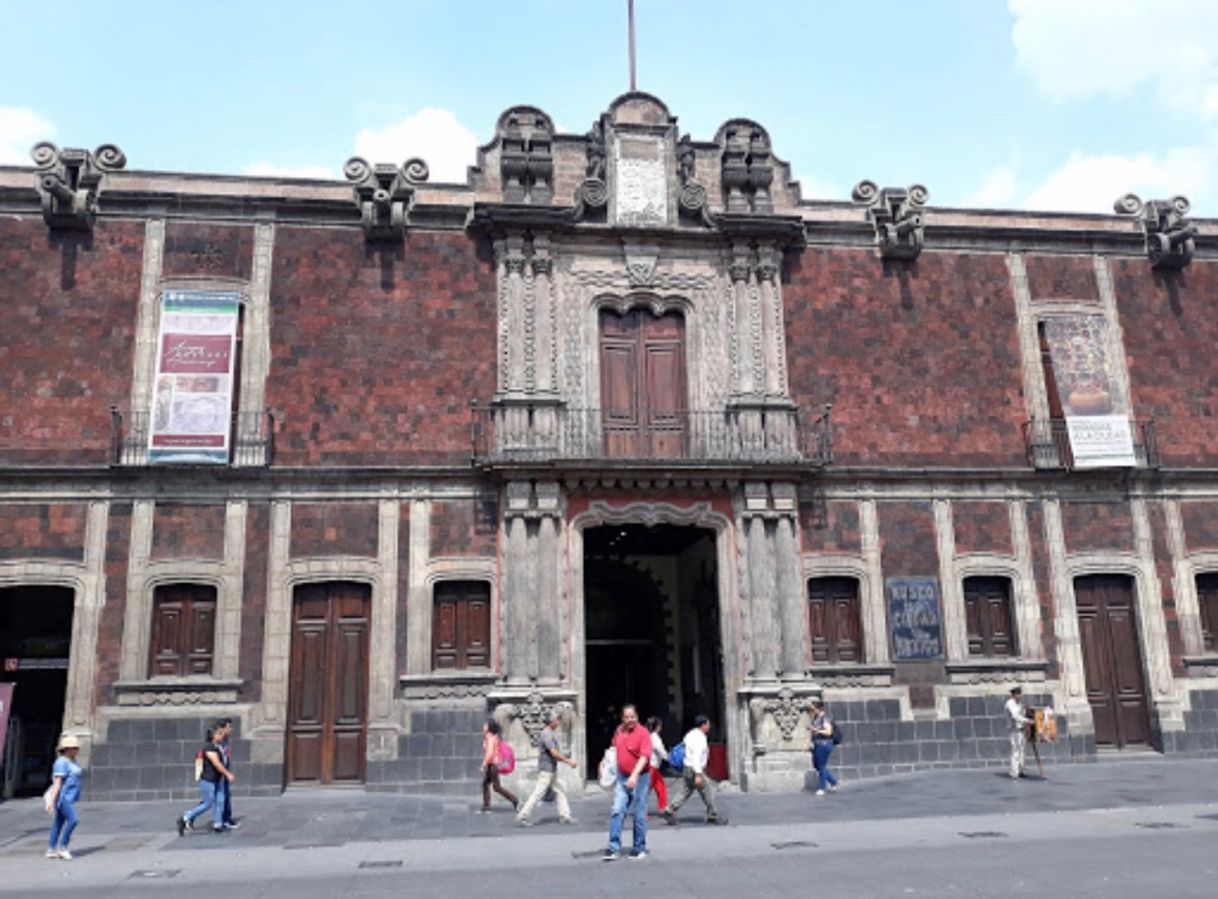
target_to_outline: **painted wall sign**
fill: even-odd
[[[888,599],[889,624],[894,661],[908,661],[940,658],[943,654],[938,579],[926,577],[895,577],[886,579]]]

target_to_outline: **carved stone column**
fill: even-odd
[[[774,679],[780,671],[779,652],[778,606],[775,594],[775,575],[768,492],[767,485],[760,483],[745,483],[743,518],[746,537],[747,600],[750,608],[752,677],[759,680]]]
[[[801,678],[808,667],[806,648],[807,622],[801,575],[801,565],[796,524],[797,504],[797,492],[794,484],[776,484],[771,487],[775,516],[774,535],[775,583],[781,622],[781,671],[784,678]]]
[[[561,678],[562,620],[560,565],[561,492],[558,482],[546,481],[534,483],[510,482],[507,487],[507,543],[504,561],[504,668],[508,683],[514,685],[544,682],[557,683]]]
[[[542,682],[559,682],[562,678],[561,660],[563,627],[560,591],[560,553],[561,501],[560,488],[558,482],[539,482],[535,488],[539,519],[538,526],[536,559],[538,567],[537,589],[540,608],[537,639],[539,655],[539,677]]]
[[[512,482],[507,485],[506,532],[507,536],[504,564],[504,590],[502,599],[504,620],[504,644],[502,648],[504,672],[508,683],[518,684],[527,683],[529,679],[530,646],[534,640],[534,634],[530,633],[529,620],[530,615],[528,589],[528,520],[526,516],[529,505],[530,485],[526,482]]]
[[[779,340],[782,334],[781,310],[777,303],[777,282],[781,253],[773,247],[761,247],[758,252],[758,262],[756,270],[760,300],[762,348],[762,360],[764,368],[764,392],[769,396],[779,396],[784,393],[779,355]]]
[[[733,258],[728,268],[733,290],[735,328],[734,341],[736,361],[736,394],[754,394],[757,388],[753,377],[754,369],[752,329],[752,311],[749,300],[750,277],[753,270],[751,252],[746,244],[738,243],[733,248]]]

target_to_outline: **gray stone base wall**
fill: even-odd
[[[483,705],[475,707],[419,709],[409,712],[409,734],[399,737],[398,759],[385,761],[369,761],[367,769],[367,789],[371,791],[447,795],[478,796],[481,788],[482,726],[487,714]]]
[[[1185,731],[1168,731],[1161,734],[1162,750],[1165,754],[1192,756],[1218,756],[1218,690],[1196,690],[1191,693],[1191,709],[1184,713]]]

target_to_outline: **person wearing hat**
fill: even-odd
[[[1022,703],[1022,687],[1016,686],[1010,690],[1010,697],[1006,702],[1004,707],[1010,743],[1010,778],[1017,780],[1025,776],[1023,771],[1026,741],[1026,730],[1030,720]]]
[[[563,787],[557,775],[557,764],[561,762],[573,768],[577,767],[575,760],[565,755],[558,746],[557,729],[560,723],[560,717],[556,711],[550,710],[544,716],[544,726],[539,735],[538,779],[535,788],[521,808],[516,818],[517,823],[522,826],[531,826],[529,815],[551,788],[554,794],[560,823],[569,824],[573,822],[568,800]]]
[[[80,821],[74,804],[79,800],[82,769],[76,762],[80,747],[79,739],[65,733],[60,739],[57,747],[59,755],[52,768],[52,784],[45,794],[45,810],[54,817],[48,841],[47,858],[70,860],[72,856],[68,848],[72,834]]]

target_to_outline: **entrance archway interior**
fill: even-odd
[[[585,571],[586,703],[590,713],[587,740],[588,759],[599,759],[609,741],[624,703],[636,704],[642,720],[654,715],[662,720],[665,745],[678,741],[701,712],[712,718],[711,744],[724,743],[725,696],[714,532],[704,528],[669,525],[628,525],[597,526],[584,531]]]
[[[75,592],[67,587],[31,586],[0,587],[0,682],[13,683],[14,687],[3,760],[4,775],[3,790],[5,796],[36,794],[45,789],[55,757],[55,749],[63,724]]]

